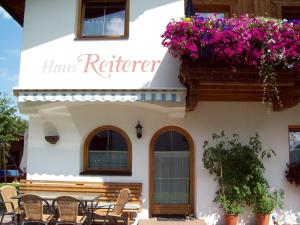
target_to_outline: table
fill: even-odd
[[[88,203],[90,203],[90,207],[89,207],[93,212],[94,206],[94,202],[98,200],[101,196],[100,194],[92,193],[86,193],[66,192],[52,192],[32,191],[26,191],[26,194],[31,194],[39,196],[45,200],[49,201],[53,201],[54,200],[58,197],[61,196],[71,196],[78,199],[82,202],[87,209]],[[91,224],[92,218],[91,219],[87,212],[87,215],[88,223]],[[11,198],[13,199],[20,199],[22,195],[18,195],[13,197]]]

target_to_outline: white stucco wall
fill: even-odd
[[[20,78],[18,88],[25,89],[72,89],[76,88],[85,89],[141,89],[171,88],[182,87],[177,78],[179,69],[179,60],[167,54],[167,49],[161,45],[161,35],[172,18],[181,18],[184,14],[184,0],[130,0],[130,32],[128,40],[103,40],[97,41],[75,40],[77,17],[77,0],[27,0],[26,5],[23,38],[23,50],[21,56]],[[114,63],[113,72],[109,72],[108,66],[104,73],[97,74],[90,63],[86,72],[87,54],[93,54],[90,61],[94,61],[97,53],[100,62],[93,65],[97,68],[102,60],[110,61],[121,56],[123,60],[149,62],[145,73],[141,68],[141,62],[135,69],[128,72],[117,72]]]
[[[300,124],[300,106],[278,113],[268,113],[266,107],[259,103],[205,103],[200,103],[195,111],[187,113],[184,119],[170,119],[166,114],[148,109],[137,107],[133,104],[129,105],[107,104],[95,104],[73,105],[63,109],[56,106],[57,111],[49,111],[50,105],[40,112],[42,117],[30,117],[30,129],[28,147],[28,179],[41,179],[97,181],[143,182],[143,198],[145,211],[139,217],[147,217],[148,208],[149,178],[149,144],[152,137],[157,130],[168,125],[177,125],[187,130],[191,135],[195,144],[196,178],[195,196],[196,212],[197,217],[205,218],[209,224],[214,224],[222,215],[216,204],[212,202],[216,185],[212,178],[203,167],[202,160],[203,150],[202,146],[204,141],[210,139],[211,134],[224,130],[227,134],[238,133],[246,141],[258,131],[265,147],[272,147],[277,152],[277,157],[266,161],[267,177],[272,187],[276,189],[281,188],[285,189],[285,211],[294,216],[300,216],[299,190],[287,182],[284,177],[285,165],[289,160],[288,126]],[[132,176],[80,176],[82,165],[82,152],[84,140],[93,129],[105,125],[114,125],[126,131],[133,143]],[[59,142],[55,145],[48,144],[44,139],[44,129],[42,125],[46,122],[50,122],[57,127],[60,137]],[[135,127],[139,119],[144,127],[143,139],[136,139]],[[251,221],[252,217],[245,213],[240,222],[243,223]]]

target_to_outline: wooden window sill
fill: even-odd
[[[75,37],[74,41],[92,41],[109,40],[127,40],[130,38],[127,36],[92,36],[88,37]]]

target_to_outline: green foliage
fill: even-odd
[[[226,214],[231,215],[237,215],[241,213],[242,213],[242,205],[240,203],[229,200],[231,198],[228,198],[225,196],[221,194],[218,194],[215,199],[215,201],[219,203],[221,208],[223,209]]]
[[[6,162],[6,160],[10,146],[11,142],[18,140],[17,134],[18,135],[23,135],[27,127],[27,122],[23,120],[15,114],[17,110],[15,106],[12,106],[12,101],[4,94],[0,94],[0,145],[1,157],[4,162]]]
[[[266,185],[260,184],[258,183],[254,189],[253,192],[254,193],[253,198],[252,204],[252,209],[254,213],[265,214],[271,214],[274,209],[278,208],[282,209],[283,207],[284,193],[282,190],[276,191],[269,193],[268,187]]]
[[[239,140],[239,135],[235,134],[231,137],[226,137],[223,130],[220,134],[212,134],[213,143],[211,146],[207,140],[204,144],[204,150],[203,159],[204,167],[208,170],[210,174],[214,176],[219,186],[219,187],[216,193],[215,202],[219,203],[220,207],[228,214],[237,214],[241,213],[244,206],[254,204],[253,195],[257,189],[259,183],[268,189],[268,183],[264,176],[265,169],[262,160],[265,157],[269,158],[276,153],[271,149],[263,149],[262,144],[257,133],[254,137],[251,137],[248,144],[244,144]]]

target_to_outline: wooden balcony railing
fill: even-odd
[[[183,59],[180,74],[180,80],[187,89],[186,104],[187,111],[193,111],[196,107],[199,101],[232,101],[255,102],[262,102],[263,92],[262,83],[257,69],[245,66],[233,67],[217,62],[212,59],[193,61],[189,59]],[[279,104],[277,100],[274,100],[273,105],[273,111],[280,111],[297,105],[300,101],[300,73],[295,71],[286,71],[282,70],[277,72],[278,76],[278,84],[279,94],[282,105]]]

